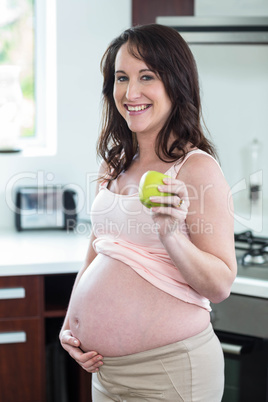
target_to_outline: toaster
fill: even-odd
[[[15,215],[15,226],[18,231],[36,229],[52,229],[73,230],[77,223],[77,219],[76,200],[77,196],[76,192],[70,189],[65,189],[61,186],[48,186],[46,187],[23,187],[17,188],[15,202],[16,206]]]

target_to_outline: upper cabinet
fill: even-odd
[[[132,0],[132,25],[140,25],[154,23],[156,22],[156,17],[161,16],[175,16],[173,15],[182,16],[194,16],[194,0],[137,0]]]

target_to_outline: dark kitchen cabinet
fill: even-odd
[[[0,278],[0,376],[1,380],[0,395],[0,402],[10,402],[43,401],[44,389],[43,377],[44,371],[44,344],[42,314],[42,293],[41,278],[33,276],[27,277],[4,277]]]
[[[175,16],[173,15],[182,16],[194,16],[194,0],[132,0],[132,26],[138,25],[154,23],[156,22],[156,17],[159,16]]]
[[[66,312],[76,274],[63,274],[61,275],[47,275],[43,277],[44,285],[44,320],[45,334],[46,356],[46,402],[71,402],[75,401],[80,402],[91,402],[91,375],[82,369],[68,354],[61,346],[59,340],[59,334]]]
[[[0,402],[91,402],[91,376],[79,367],[60,346],[58,336],[65,314],[74,280],[75,274],[23,276],[13,277],[0,277],[0,376],[1,380],[0,393]]]

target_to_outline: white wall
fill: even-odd
[[[202,92],[203,110],[207,125],[217,146],[224,173],[234,193],[235,209],[236,216],[235,227],[237,231],[251,229],[259,234],[268,235],[268,160],[266,156],[268,145],[268,46],[236,45],[193,45],[191,47],[197,62],[200,78]],[[268,0],[195,0],[195,16],[268,16]],[[263,183],[263,199],[258,205],[250,203],[249,196],[249,178],[256,168],[251,161],[251,143],[256,137],[260,144],[260,150],[257,169],[261,171]]]
[[[236,225],[238,231],[249,228],[259,232],[265,231],[268,235],[267,217],[268,183],[267,177],[268,171],[268,160],[266,156],[268,145],[268,46],[226,45],[193,45],[191,47],[196,59],[199,71],[204,118],[213,140],[217,147],[223,171],[230,186],[232,187],[237,215],[236,224],[242,221],[239,217],[246,214],[245,227]],[[262,171],[263,189],[263,220],[259,212],[258,222],[251,220],[252,213],[249,195],[249,177],[257,171]],[[257,163],[252,163],[252,143],[254,139],[258,140],[260,146]]]
[[[110,41],[122,31],[131,25],[131,0],[75,0],[57,0],[57,33],[58,65],[57,69],[58,77],[58,150],[56,156],[38,157],[25,157],[21,155],[0,155],[0,229],[14,228],[14,215],[7,204],[6,199],[10,194],[11,183],[22,173],[26,176],[44,178],[46,183],[53,184],[72,184],[78,188],[81,202],[85,201],[87,196],[89,207],[94,193],[95,184],[89,184],[90,178],[98,170],[98,164],[96,158],[96,142],[99,131],[101,90],[102,80],[99,67],[101,57]],[[32,178],[27,179],[20,179],[16,184],[36,185],[37,181]],[[86,214],[86,208],[83,208],[82,215]],[[83,206],[79,203],[79,208]]]

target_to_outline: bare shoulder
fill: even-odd
[[[226,263],[235,273],[236,269],[236,262],[234,250],[233,204],[231,192],[230,188],[219,165],[212,157],[202,154],[194,154],[187,159],[179,172],[177,178],[185,183],[190,201],[186,220],[189,230],[191,241],[200,249],[216,256]]]
[[[212,220],[219,220],[219,211],[221,211],[221,217],[227,220],[227,214],[229,219],[232,219],[233,207],[233,202],[230,188],[218,163],[210,156],[202,154],[195,154],[188,158],[185,162],[178,175],[178,179],[184,182],[187,188],[190,201],[190,208],[191,212],[195,211],[196,213],[192,215],[192,219],[198,219],[202,214],[202,218]]]
[[[187,185],[196,185],[201,183],[204,184],[211,184],[219,186],[223,185],[229,187],[226,181],[222,171],[219,165],[215,159],[208,155],[202,154],[194,154],[185,161],[178,174],[178,179],[183,181]]]

